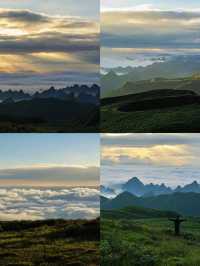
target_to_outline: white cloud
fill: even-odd
[[[97,217],[99,214],[99,190],[94,188],[88,188],[78,187],[76,188],[51,189],[19,188],[0,188],[0,220],[27,220],[48,219],[53,218],[76,219],[91,219]]]

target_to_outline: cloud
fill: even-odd
[[[11,9],[0,9],[0,60],[1,58],[0,70],[1,74],[27,73],[31,77],[32,73],[39,74],[44,74],[61,73],[62,77],[65,77],[66,72],[75,72],[75,79],[79,80],[79,76],[82,73],[98,73],[99,57],[99,25],[97,22],[90,20],[82,19],[78,17],[62,16],[52,16],[41,13],[33,12],[29,10]],[[90,76],[88,75],[88,83],[90,80]]]
[[[58,186],[66,185],[70,186],[79,184],[84,185],[84,183],[88,185],[94,185],[98,184],[99,178],[99,167],[89,167],[69,166],[57,165],[59,166],[49,165],[44,166],[42,165],[33,165],[35,166],[30,166],[7,169],[0,169],[0,177],[1,185],[12,185],[18,186],[22,185],[30,186],[34,185],[39,186],[49,185],[53,186],[57,185]]]
[[[0,188],[0,220],[30,220],[58,218],[71,219],[91,219],[96,218],[99,214],[99,190],[94,188],[80,187],[74,188],[57,189],[49,188],[40,189],[34,188]]]
[[[0,8],[0,14],[1,20],[3,19],[10,20],[16,23],[16,22],[20,22],[25,24],[34,23],[45,23],[49,22],[49,20],[48,16],[42,15],[43,14],[34,13],[28,10],[16,10],[4,9]]]
[[[185,48],[190,49],[199,47],[200,37],[199,31],[200,21],[200,12],[178,11],[154,11],[151,10],[147,11],[120,11],[102,12],[102,35],[101,39],[103,47],[149,48]],[[118,20],[115,19],[117,15]],[[115,23],[111,22],[115,21]]]
[[[149,163],[161,165],[166,165],[181,166],[189,163],[193,158],[192,154],[191,154],[186,145],[156,145],[151,147],[103,147],[102,152],[102,160],[109,160],[113,162],[119,163],[121,162],[134,163],[134,160],[140,161],[147,165]]]
[[[157,145],[185,145],[196,146],[200,144],[200,136],[197,134],[189,133],[191,134],[185,133],[153,133],[155,134],[149,133],[128,133],[126,134],[101,134],[101,141],[103,145],[110,146],[114,146],[118,147],[123,146],[147,147]]]
[[[171,186],[184,185],[192,182],[196,180],[200,182],[199,174],[200,138],[200,134],[178,133],[168,133],[156,134],[148,133],[140,134],[135,133],[131,134],[101,134],[102,155],[101,166],[101,179],[102,183],[111,186],[114,184],[124,183],[133,176],[137,176],[145,183],[153,182],[157,184],[164,183]]]

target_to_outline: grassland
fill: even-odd
[[[200,96],[189,90],[176,90],[170,89],[166,90],[162,90],[154,90],[141,93],[121,96],[110,98],[106,98],[102,100],[101,115],[101,132],[152,132],[200,132]]]
[[[24,222],[0,222],[0,265],[5,266],[9,265],[10,266],[32,266],[36,265],[61,266],[92,266],[99,265],[99,220],[89,221],[75,221],[53,220],[48,221]]]
[[[200,80],[193,78],[174,80],[161,79],[149,80],[132,83],[128,81],[122,88],[111,95],[110,98],[102,98],[101,117],[101,132],[120,132],[118,133],[128,132],[200,132],[200,109],[199,92]]]
[[[101,265],[106,266],[186,266],[196,266],[200,265],[200,219],[194,218],[187,218],[187,221],[182,224],[181,229],[181,236],[175,236],[173,230],[173,223],[166,218],[128,219],[110,219],[103,217],[101,220]]]

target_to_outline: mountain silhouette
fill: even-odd
[[[75,101],[79,103],[90,104],[99,105],[99,101],[100,89],[98,85],[94,84],[90,86],[84,85],[75,85],[59,89],[55,89],[53,86],[46,90],[40,92],[36,91],[33,95],[29,93],[26,93],[22,90],[19,91],[13,90],[4,91],[0,90],[0,101],[5,102],[10,99],[14,100],[12,102],[25,100],[42,99],[55,98],[55,99]]]
[[[168,194],[173,192],[173,190],[165,185],[166,184],[162,184],[160,185],[151,183],[146,185],[141,182],[137,177],[132,177],[134,178],[129,179],[126,183],[122,185],[122,189],[123,191],[127,191],[137,196],[141,196],[148,195],[149,193],[152,195]]]

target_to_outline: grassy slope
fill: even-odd
[[[127,219],[120,220],[102,219],[101,222],[101,247],[102,265],[107,266],[115,265],[116,266],[196,266],[200,265],[200,219],[187,218],[189,219],[181,225],[182,235],[179,237],[174,236],[173,231],[173,224],[165,218],[139,219],[133,220],[135,219]]]
[[[162,211],[154,209],[146,208],[136,206],[132,206],[130,207],[126,207],[121,209],[109,210],[101,210],[101,217],[109,219],[131,219],[129,218],[136,219],[143,218],[162,217],[175,217],[179,214],[178,213],[167,211]]]
[[[142,218],[151,215],[151,217],[157,217],[161,215],[164,210],[164,215],[168,210],[187,216],[191,216],[200,217],[200,194],[191,192],[185,193],[180,193],[165,194],[156,196],[148,197],[137,197],[128,192],[123,192],[113,199],[102,200],[101,196],[101,210],[116,210],[117,214],[122,208],[127,214],[131,212],[131,217],[135,217],[133,215],[139,215],[143,214]],[[158,210],[162,211],[160,214]]]
[[[144,81],[132,84],[128,83],[121,91],[123,90],[124,94],[135,93],[119,98],[113,98],[113,103],[105,104],[109,101],[112,102],[111,98],[109,98],[102,100],[101,117],[101,128],[102,132],[187,132],[200,132],[200,107],[199,103],[196,103],[178,106],[178,102],[181,102],[181,98],[179,101],[177,97],[177,106],[172,107],[158,108],[154,107],[153,109],[132,111],[126,112],[119,111],[121,105],[128,101],[131,102],[138,101],[155,99],[160,97],[161,99],[160,103],[162,104],[162,98],[167,96],[165,92],[168,91],[168,97],[171,89],[171,95],[178,96],[177,93],[180,90],[184,91],[191,90],[199,94],[200,88],[200,79],[194,80],[187,79],[185,80],[176,81],[170,80],[155,80],[155,82],[148,81]],[[145,103],[141,101],[141,106]]]
[[[20,266],[24,265],[31,266],[35,265],[66,266],[66,265],[81,266],[89,265],[90,266],[99,265],[99,221],[93,221],[89,222],[83,221],[70,221],[54,220],[56,221],[32,222],[6,222],[0,222],[0,265],[5,266],[10,265],[16,265]]]
[[[119,107],[131,101],[141,101],[141,98],[151,101],[151,97],[154,97],[154,99],[161,97],[162,92],[160,91],[151,92],[132,95],[122,97],[122,101],[119,101],[119,98],[115,99],[116,102],[112,104],[106,104],[102,106],[101,111],[101,128],[102,132],[187,132],[199,132],[200,128],[200,104],[196,103],[183,105],[178,106],[166,107],[166,102],[164,108],[141,110],[132,111],[126,112],[119,111]],[[177,105],[179,101],[179,96],[174,92],[177,97]],[[160,98],[160,104],[162,104],[162,98]],[[105,102],[110,101],[110,99],[106,99]],[[141,104],[142,107],[142,101]]]

